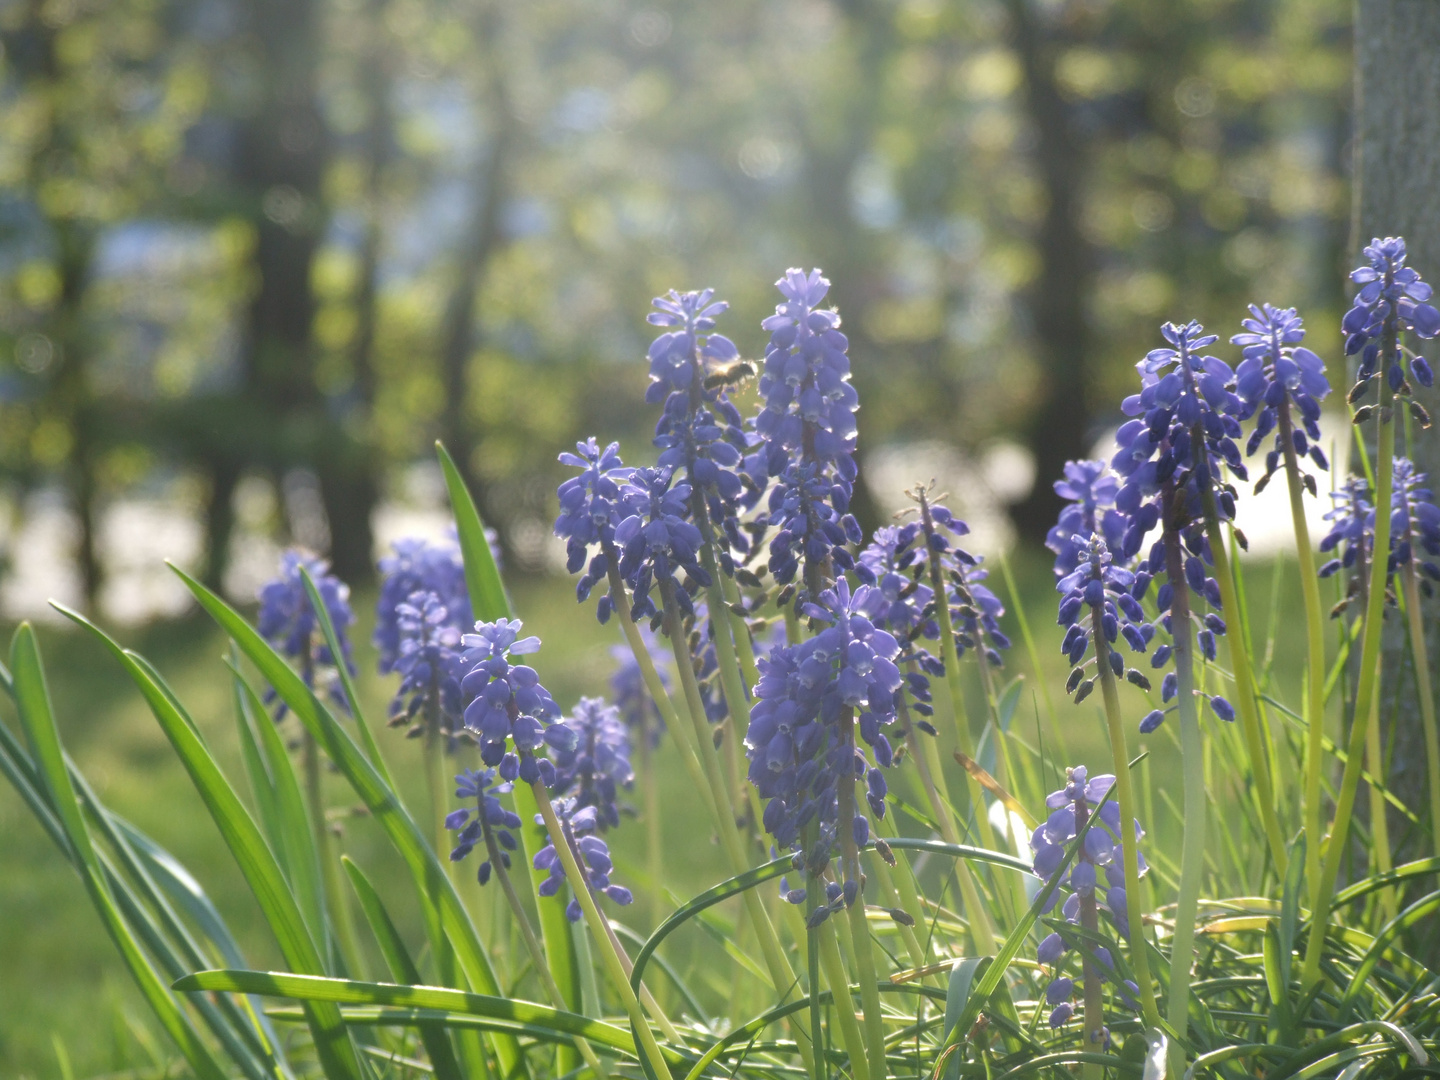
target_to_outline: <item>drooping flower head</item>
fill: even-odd
[[[555,767],[554,794],[573,796],[578,808],[594,807],[597,812],[596,828],[602,832],[619,824],[618,791],[633,785],[634,773],[631,765],[629,735],[617,709],[599,698],[582,697],[565,722],[577,737],[572,749],[552,750],[551,757]]]
[[[443,734],[451,744],[463,726],[463,708],[461,682],[465,670],[461,645],[462,636],[447,608],[434,592],[418,591],[394,608],[394,621],[399,637],[398,654],[391,667],[403,677],[390,708],[391,724],[396,726],[418,720],[409,733],[413,738],[422,735],[433,725],[432,735]]]
[[[380,560],[379,567],[382,576],[373,641],[379,652],[379,669],[381,674],[390,674],[399,658],[402,634],[396,609],[416,593],[432,593],[446,610],[450,624],[462,632],[474,624],[461,554],[457,544],[452,541],[436,543],[413,537],[399,540],[392,544],[392,554]]]
[[[908,695],[907,706],[925,718],[933,714],[929,678],[944,676],[943,662],[924,643],[937,640],[940,632],[934,605],[934,592],[925,580],[927,565],[922,529],[918,521],[877,529],[870,544],[862,551],[856,564],[855,573],[862,583],[873,586],[885,602],[876,606],[874,617],[876,625],[889,631],[900,644],[901,650],[895,661],[904,671],[904,685],[900,691]],[[922,719],[916,725],[930,735],[936,734],[932,724]]]
[[[558,720],[561,712],[532,667],[513,663],[511,657],[537,653],[541,644],[538,637],[520,638],[521,621],[503,619],[488,623],[477,623],[473,634],[463,635],[465,673],[460,686],[467,703],[463,722],[479,744],[481,757],[487,766],[498,767],[501,778],[510,782],[518,778],[529,784],[541,780],[548,788],[555,780],[552,762],[533,755],[544,744],[560,750],[573,748],[576,734]]]
[[[660,614],[650,594],[652,587],[665,581],[674,586],[675,596],[683,613],[693,613],[692,595],[712,581],[709,574],[699,565],[698,555],[702,537],[697,527],[688,520],[690,485],[673,482],[673,471],[667,468],[640,468],[633,471],[628,482],[621,489],[622,519],[615,528],[614,541],[620,549],[619,571],[632,591],[632,619],[658,618]],[[683,581],[675,576],[682,569],[686,576]]]
[[[1076,569],[1082,555],[1073,538],[1099,534],[1113,551],[1120,549],[1129,519],[1114,507],[1120,485],[1119,479],[1102,460],[1066,461],[1063,479],[1054,482],[1054,492],[1069,503],[1061,510],[1057,523],[1047,534],[1046,547],[1056,553],[1054,571],[1057,577],[1063,577]]]
[[[1097,910],[1107,911],[1122,936],[1129,937],[1128,914],[1119,806],[1114,800],[1102,802],[1114,783],[1112,774],[1089,779],[1084,765],[1068,769],[1066,787],[1047,796],[1048,818],[1034,832],[1031,839],[1035,875],[1048,883],[1059,873],[1067,845],[1074,841],[1094,813],[1099,819],[1090,826],[1080,849],[1048,901],[1046,913],[1060,905],[1064,920],[1072,925],[1080,923],[1082,902],[1097,904]],[[1074,978],[1059,975],[1047,986],[1046,999],[1053,1009],[1048,1020],[1053,1029],[1062,1026],[1076,1014],[1072,999],[1076,987]],[[1081,947],[1089,951],[1103,977],[1117,985],[1118,996],[1125,1006],[1135,1011],[1137,987],[1133,982],[1120,980],[1108,949],[1086,943]],[[1060,932],[1052,932],[1041,941],[1036,955],[1039,962],[1056,970],[1070,948]],[[1144,836],[1138,821],[1132,822],[1137,841]],[[1142,876],[1148,870],[1142,854],[1138,861]]]
[[[1350,273],[1351,281],[1361,286],[1341,324],[1347,356],[1360,355],[1356,384],[1349,397],[1352,403],[1362,395],[1371,378],[1376,376],[1385,335],[1393,334],[1397,340],[1409,329],[1426,340],[1440,334],[1440,312],[1428,302],[1433,292],[1414,269],[1405,266],[1406,246],[1403,237],[1376,238],[1364,250],[1365,263]],[[1405,392],[1405,350],[1397,347],[1384,374],[1394,391]],[[1433,382],[1433,371],[1424,357],[1412,356],[1409,369],[1421,386],[1430,387]]]
[[[1254,456],[1267,436],[1274,432],[1273,448],[1267,453],[1265,474],[1255,487],[1258,493],[1281,464],[1284,451],[1283,440],[1288,437],[1297,459],[1308,455],[1319,469],[1328,470],[1328,462],[1319,445],[1320,403],[1330,391],[1322,358],[1301,344],[1305,330],[1295,308],[1280,309],[1269,304],[1249,306],[1251,316],[1243,321],[1244,332],[1232,336],[1231,342],[1242,347],[1243,359],[1236,369],[1236,392],[1257,421],[1246,446],[1247,456]],[[1291,405],[1299,412],[1299,426],[1294,421]],[[1313,478],[1306,483],[1314,493]]]
[[[341,661],[352,675],[355,671],[347,629],[355,620],[349,601],[349,586],[331,573],[328,561],[293,547],[283,553],[278,576],[258,591],[260,606],[257,621],[258,632],[287,656],[297,661],[306,685],[313,690],[319,681],[326,681],[330,697],[345,708],[345,698],[336,678],[337,662],[328,646],[301,576],[302,567],[309,574],[321,598],[342,649]],[[287,710],[283,703],[277,707],[277,719],[283,718]]]
[[[1095,676],[1086,677],[1087,668],[1098,658],[1085,659],[1093,644],[1093,621],[1098,608],[1101,632],[1108,646],[1108,661],[1115,677],[1124,678],[1145,690],[1151,688],[1148,679],[1135,668],[1127,671],[1117,646],[1121,637],[1135,653],[1145,653],[1156,631],[1132,593],[1136,580],[1136,574],[1115,563],[1104,540],[1094,533],[1087,537],[1074,535],[1070,544],[1081,553],[1078,567],[1056,584],[1061,595],[1057,622],[1068,629],[1061,647],[1073,667],[1066,689],[1075,695],[1076,704],[1082,701],[1093,691]]]
[[[620,490],[630,479],[633,471],[621,462],[617,443],[610,443],[602,452],[595,437],[576,444],[576,453],[563,452],[558,458],[562,463],[581,470],[579,474],[562,482],[558,490],[560,513],[554,525],[554,534],[567,542],[567,570],[573,574],[585,569],[577,585],[577,598],[583,602],[597,583],[606,580],[611,553],[615,545],[615,530],[625,516]],[[608,621],[614,600],[607,588],[597,605],[597,617],[602,624]],[[601,550],[589,559],[594,548]]]
[[[748,445],[740,414],[728,397],[726,383],[743,371],[754,371],[739,361],[738,351],[729,339],[714,332],[715,318],[729,307],[722,301],[712,302],[714,290],[682,293],[673,291],[652,301],[657,309],[647,317],[652,324],[672,328],[655,339],[649,350],[651,384],[646,401],[664,403],[664,410],[657,424],[654,443],[660,450],[658,466],[682,471],[694,495],[705,498],[709,523],[716,530],[723,570],[733,574],[732,550],[743,555],[750,549],[737,517],[742,506],[753,505],[760,492],[752,485],[747,493],[738,469]]]
[[[496,852],[504,869],[509,870],[511,866],[510,852],[517,850],[517,842],[512,831],[521,827],[521,819],[501,803],[500,796],[509,792],[512,786],[509,782],[496,782],[496,770],[492,768],[482,772],[466,769],[456,776],[456,797],[460,799],[476,799],[477,805],[473,821],[470,809],[463,807],[452,812],[445,819],[445,829],[457,832],[456,845],[450,854],[450,861],[459,862],[466,858],[476,845],[485,841],[487,832],[496,842]],[[487,856],[478,867],[477,880],[482,886],[488,883],[493,870],[488,844],[486,844]]]
[[[874,814],[883,817],[886,782],[881,768],[893,764],[893,752],[883,729],[895,720],[895,694],[901,685],[901,674],[895,663],[901,648],[892,634],[876,626],[874,616],[886,603],[877,589],[863,584],[852,593],[843,578],[802,610],[824,628],[813,637],[789,647],[777,647],[760,662],[760,678],[746,738],[750,779],[767,802],[762,820],[779,847],[797,852],[797,868],[819,875],[831,859],[839,830],[846,829],[858,848],[868,841],[868,820],[857,807],[851,821],[839,821],[839,787],[866,780],[865,798]],[[852,904],[860,886],[847,865],[843,899]],[[810,844],[804,834],[813,821],[818,838]],[[871,764],[859,742],[869,746],[876,765]],[[802,889],[788,895],[796,904],[804,898]]]
[[[597,895],[602,894],[621,906],[630,904],[634,898],[629,890],[610,881],[613,864],[607,844],[596,832],[599,821],[597,808],[593,806],[580,807],[574,798],[556,799],[552,804],[564,834],[560,841],[569,844],[578,866],[587,878],[587,886]],[[536,869],[548,871],[549,875],[538,887],[537,892],[542,897],[556,896],[567,879],[564,866],[556,847],[557,838],[547,834],[547,845],[534,856],[533,864]],[[572,922],[578,922],[584,913],[580,905],[573,897],[566,906],[567,917]],[[536,815],[536,824],[544,824],[543,816]]]
[[[999,618],[1004,612],[1003,604],[984,583],[989,573],[981,567],[982,560],[954,542],[970,533],[968,525],[943,505],[931,502],[930,489],[921,487],[907,493],[919,506],[920,539],[926,551],[932,589],[943,584],[958,656],[963,656],[967,650],[974,650],[992,667],[1002,666],[1001,650],[1009,649],[1012,643],[999,627]]]
[[[1391,528],[1391,548],[1388,569],[1392,575],[1402,566],[1414,565],[1427,577],[1440,581],[1440,568],[1433,559],[1440,556],[1440,509],[1434,504],[1431,492],[1426,483],[1426,474],[1417,471],[1410,459],[1399,457],[1394,460],[1393,473]]]

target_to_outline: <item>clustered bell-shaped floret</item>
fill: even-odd
[[[1318,571],[1318,577],[1327,578],[1342,569],[1351,570],[1358,564],[1363,567],[1373,547],[1374,525],[1374,509],[1369,497],[1369,483],[1363,476],[1352,476],[1331,493],[1333,508],[1324,515],[1324,519],[1333,523],[1319,543],[1321,553],[1328,553],[1343,544],[1341,555],[1326,562]]]
[[[1077,534],[1072,539],[1072,546],[1081,553],[1078,567],[1056,584],[1061,596],[1057,622],[1067,629],[1062,648],[1073,668],[1067,684],[1067,692],[1074,693],[1077,705],[1093,691],[1095,676],[1086,678],[1086,670],[1091,661],[1084,660],[1093,643],[1093,620],[1095,609],[1099,609],[1101,630],[1109,646],[1108,661],[1115,677],[1124,678],[1144,690],[1150,690],[1149,680],[1137,669],[1126,669],[1120,652],[1115,648],[1121,638],[1135,653],[1145,653],[1156,632],[1134,594],[1138,576],[1115,563],[1105,542],[1097,534],[1084,537]]]
[[[1360,288],[1341,324],[1347,356],[1360,355],[1356,385],[1350,400],[1356,400],[1369,380],[1377,374],[1382,341],[1389,322],[1397,335],[1411,329],[1421,338],[1432,338],[1440,333],[1440,312],[1428,302],[1432,297],[1432,290],[1413,269],[1405,266],[1406,246],[1402,237],[1375,238],[1363,251],[1367,263],[1352,271],[1350,278]],[[1385,374],[1393,390],[1402,391],[1406,385],[1402,350],[1397,349]],[[1433,383],[1433,371],[1423,357],[1413,356],[1409,368],[1421,385],[1428,387]]]
[[[501,803],[500,796],[512,790],[510,782],[496,782],[496,770],[492,768],[482,772],[466,769],[455,777],[457,799],[477,799],[477,806],[473,820],[469,809],[463,807],[450,813],[444,821],[445,829],[457,832],[456,845],[449,855],[452,862],[459,862],[466,858],[476,845],[482,843],[487,830],[496,841],[499,858],[505,871],[511,867],[510,852],[517,850],[517,842],[511,831],[521,827],[521,819]],[[483,886],[489,882],[493,868],[488,856],[478,867],[477,880]]]
[[[619,572],[632,589],[631,617],[637,620],[648,617],[658,622],[660,614],[650,594],[652,587],[663,581],[675,585],[675,597],[685,615],[693,613],[692,595],[711,581],[710,575],[699,565],[698,554],[702,539],[698,528],[688,520],[690,484],[672,483],[673,473],[668,469],[637,468],[620,491],[624,517],[615,528],[615,543],[620,549]],[[681,569],[687,576],[683,582],[674,575]]]
[[[1236,370],[1236,392],[1257,421],[1245,448],[1248,456],[1256,453],[1267,436],[1275,432],[1273,448],[1267,453],[1265,476],[1256,484],[1257,493],[1280,466],[1283,454],[1281,412],[1289,416],[1292,403],[1299,412],[1300,425],[1291,427],[1290,436],[1296,457],[1309,456],[1318,468],[1328,470],[1328,462],[1319,445],[1320,403],[1330,391],[1322,358],[1300,344],[1306,332],[1295,308],[1281,309],[1267,303],[1262,306],[1250,305],[1251,317],[1242,321],[1245,332],[1232,336],[1231,343],[1241,346],[1244,358]],[[1313,479],[1308,484],[1314,492]]]
[[[467,702],[463,722],[479,744],[482,761],[488,766],[497,767],[503,780],[542,781],[548,788],[555,780],[553,763],[533,755],[544,744],[563,751],[575,747],[575,733],[557,719],[561,712],[532,667],[511,663],[511,657],[537,653],[540,647],[539,637],[520,638],[521,621],[503,619],[490,623],[476,623],[475,633],[463,635],[465,673],[460,685]]]
[[[585,569],[577,585],[577,599],[583,602],[597,583],[605,581],[609,568],[609,552],[615,544],[615,529],[626,515],[622,500],[622,486],[630,480],[633,470],[625,466],[619,456],[618,443],[610,443],[602,452],[595,437],[576,444],[576,453],[565,452],[559,455],[561,463],[581,470],[579,474],[562,482],[558,490],[560,513],[554,525],[554,535],[566,541],[568,571],[573,574]],[[597,617],[601,623],[607,622],[615,602],[607,590],[597,603]],[[598,547],[600,551],[590,558],[591,551]]]
[[[933,602],[934,592],[923,579],[926,563],[923,545],[917,542],[921,535],[920,523],[913,521],[900,526],[886,526],[877,530],[857,561],[855,574],[862,582],[875,588],[883,599],[883,604],[877,604],[874,615],[876,625],[888,630],[900,642],[901,650],[895,661],[905,670],[904,684],[897,694],[908,694],[911,708],[924,717],[933,715],[929,678],[944,676],[943,663],[922,642],[939,639],[939,627]],[[936,734],[934,726],[922,719],[916,726],[932,736]]]
[[[1417,472],[1409,459],[1401,457],[1394,460],[1393,473],[1391,527],[1391,551],[1387,570],[1392,574],[1402,566],[1414,564],[1429,578],[1440,580],[1440,567],[1432,560],[1440,554],[1440,509],[1433,503],[1430,489],[1426,485],[1426,473]]]
[[[788,585],[801,570],[801,559],[811,565],[831,564],[832,572],[852,569],[854,564],[848,545],[861,543],[863,535],[855,518],[848,512],[852,486],[817,463],[793,463],[785,468],[770,491],[766,523],[777,530],[769,545],[768,568],[777,582]]]
[[[401,674],[402,680],[390,707],[391,725],[407,724],[432,709],[440,731],[452,740],[463,726],[463,705],[460,681],[464,673],[460,631],[455,625],[448,609],[434,592],[416,591],[406,601],[395,605],[395,624],[399,635],[398,654],[391,669]],[[411,737],[417,737],[426,731],[421,723],[410,730]]]
[[[459,547],[452,541],[434,543],[418,538],[404,538],[393,543],[391,555],[380,560],[379,567],[382,579],[376,611],[376,623],[373,640],[379,652],[379,670],[382,675],[393,671],[400,656],[402,633],[397,609],[416,593],[433,593],[446,609],[450,624],[462,631],[472,625],[474,621]]]
[[[564,834],[559,842],[568,843],[592,893],[602,894],[621,906],[630,904],[634,898],[630,890],[610,881],[613,863],[607,844],[596,832],[599,821],[597,808],[593,806],[580,807],[574,798],[556,799],[552,804]],[[547,834],[547,845],[534,855],[533,866],[539,870],[548,871],[549,876],[539,884],[537,891],[541,897],[556,896],[566,881],[564,865],[556,848],[556,838]],[[579,922],[584,912],[578,901],[572,898],[566,906],[566,915],[571,922]],[[544,824],[543,816],[536,815],[536,824]]]
[[[347,628],[355,621],[349,601],[349,586],[331,573],[328,561],[292,547],[282,554],[279,575],[258,590],[260,606],[257,621],[258,632],[287,656],[298,660],[305,683],[313,690],[319,677],[328,671],[331,675],[339,667],[326,642],[301,576],[302,568],[308,572],[322,600],[341,647],[341,660],[350,674],[355,674]],[[329,680],[329,696],[342,708],[346,707],[345,695],[335,678]],[[276,720],[283,719],[288,709],[282,702],[276,708]],[[273,688],[267,691],[266,701],[273,701],[276,696]]]
[[[983,559],[958,546],[954,541],[970,532],[968,524],[957,517],[944,505],[925,503],[918,522],[920,531],[917,538],[922,540],[928,559],[938,559],[945,590],[958,657],[973,649],[982,653],[987,663],[994,667],[1004,666],[1000,650],[1011,648],[1011,642],[999,627],[999,618],[1004,612],[1003,603],[983,584],[989,573],[981,567]]]
[[[620,815],[618,793],[620,788],[629,788],[635,780],[630,758],[630,738],[618,710],[600,698],[582,697],[567,719],[566,724],[576,735],[575,744],[572,749],[552,749],[551,756],[555,769],[554,783],[550,786],[555,795],[572,795],[578,808],[593,807],[597,810],[597,830],[602,831],[619,825]]]
[[[1121,483],[1104,461],[1082,460],[1065,462],[1063,479],[1054,482],[1054,492],[1069,503],[1061,510],[1057,523],[1047,534],[1046,547],[1057,554],[1053,572],[1060,578],[1074,570],[1082,556],[1082,550],[1076,546],[1074,538],[1099,534],[1113,550],[1120,550],[1128,521],[1127,517],[1115,508],[1115,499]]]
[[[1080,922],[1081,900],[1093,898],[1100,909],[1107,911],[1122,936],[1129,937],[1127,897],[1124,881],[1124,863],[1119,805],[1111,800],[1100,804],[1115,783],[1113,774],[1088,778],[1084,765],[1068,769],[1066,787],[1047,796],[1046,804],[1051,814],[1031,835],[1035,875],[1047,883],[1055,879],[1064,860],[1065,848],[1076,839],[1081,822],[1094,813],[1099,819],[1090,826],[1079,851],[1048,900],[1045,914],[1059,905],[1065,921],[1075,926]],[[1047,986],[1046,999],[1052,1010],[1048,1021],[1056,1029],[1074,1017],[1074,979],[1059,975]],[[1136,1009],[1136,984],[1119,978],[1107,948],[1083,944],[1105,977],[1116,985],[1122,1002],[1130,1009]],[[1040,963],[1055,969],[1071,947],[1059,932],[1052,932],[1039,942],[1037,957]],[[1138,821],[1132,822],[1137,841],[1144,835]],[[1148,869],[1142,854],[1138,862],[1142,876]]]

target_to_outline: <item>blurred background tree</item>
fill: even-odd
[[[1049,480],[1108,431],[1160,320],[1198,318],[1228,335],[1249,300],[1301,305],[1338,378],[1350,128],[1350,5],[1330,0],[737,0],[726,5],[613,0],[5,0],[0,14],[0,450],[10,557],[21,559],[26,524],[47,507],[64,511],[77,597],[107,605],[106,572],[124,560],[126,507],[142,496],[192,524],[189,562],[244,593],[243,539],[298,540],[329,552],[344,577],[366,578],[388,509],[430,497],[429,444],[439,436],[453,448],[518,570],[546,567],[555,452],[592,431],[622,432],[630,456],[644,456],[650,419],[640,406],[648,298],[668,288],[716,287],[735,307],[722,326],[753,357],[774,281],[788,265],[823,266],[847,324],[861,397],[862,469],[879,480],[889,462],[924,471],[940,447],[1026,538],[1039,539],[1054,517]],[[890,498],[880,484],[860,488],[857,509],[874,524]]]

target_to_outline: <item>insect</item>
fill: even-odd
[[[704,382],[705,389],[710,390],[734,385],[756,374],[756,363],[742,358],[712,368]]]

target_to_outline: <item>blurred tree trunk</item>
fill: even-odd
[[[1352,247],[1356,256],[1373,236],[1405,236],[1409,253],[1407,263],[1432,283],[1440,282],[1440,103],[1440,4],[1430,0],[1361,0],[1356,29],[1357,196]],[[1407,651],[1404,621],[1393,611],[1387,616],[1381,706],[1382,723],[1394,722],[1390,782],[1401,799],[1426,820],[1427,793],[1424,745],[1413,665]],[[1432,491],[1440,484],[1440,428],[1422,429],[1415,423],[1410,453],[1420,470],[1429,474]],[[1426,839],[1392,814],[1392,836],[1402,837],[1395,861],[1428,853]],[[1440,602],[1424,601],[1430,670],[1440,673]],[[1416,396],[1433,416],[1440,416],[1440,394],[1416,386]]]
[[[1046,211],[1037,237],[1042,263],[1040,275],[1029,290],[1028,304],[1033,320],[1039,359],[1038,399],[1030,409],[1026,440],[1035,456],[1036,480],[1029,496],[1011,509],[1019,533],[1034,542],[1042,543],[1062,505],[1051,484],[1062,475],[1064,462],[1087,456],[1085,395],[1092,345],[1085,304],[1091,290],[1094,258],[1079,226],[1080,204],[1089,162],[1056,82],[1056,62],[1069,36],[1040,23],[1043,18],[1066,19],[1065,7],[1034,11],[1029,0],[1008,0],[1012,40],[1024,73],[1026,107],[1038,139],[1034,160],[1046,197]]]
[[[455,280],[443,316],[440,338],[442,383],[446,392],[440,418],[440,439],[451,454],[487,522],[491,520],[485,496],[485,485],[474,459],[480,437],[469,414],[471,362],[477,346],[477,303],[492,259],[501,245],[500,215],[506,191],[507,173],[519,134],[517,121],[509,105],[499,42],[502,31],[498,8],[487,5],[477,17],[476,36],[482,47],[483,81],[478,105],[490,121],[483,162],[473,172],[470,217],[459,245]]]

